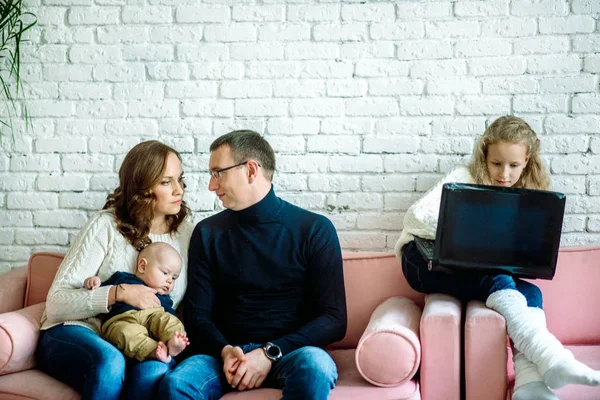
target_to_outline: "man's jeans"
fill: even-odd
[[[409,284],[414,290],[424,293],[441,293],[450,295],[462,300],[479,300],[485,302],[488,296],[497,291],[505,289],[513,289],[522,293],[527,300],[528,306],[542,308],[542,294],[540,289],[533,284],[505,274],[489,275],[473,272],[459,272],[450,273],[428,270],[426,261],[416,247],[415,242],[411,241],[402,248],[402,267],[403,273]]]
[[[337,370],[335,364],[326,351],[316,347],[302,347],[282,357],[279,361],[275,362],[261,387],[278,388],[283,390],[283,399],[309,399],[314,400],[327,399],[337,380]],[[183,399],[206,400],[220,399],[223,395],[233,390],[226,380],[223,371],[223,361],[207,355],[195,355],[183,361],[174,369],[166,374],[160,385],[158,399]],[[255,344],[250,344],[240,347],[247,353],[261,346]]]
[[[174,366],[174,362],[168,364],[157,361],[149,361],[139,362],[135,360],[127,360],[119,350],[90,329],[81,326],[69,325],[60,325],[41,332],[36,354],[37,367],[44,372],[75,389],[82,395],[82,399],[116,400],[120,398],[125,399],[152,399],[164,374]],[[126,390],[123,390],[125,375],[127,375]]]

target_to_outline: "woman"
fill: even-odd
[[[171,295],[175,309],[182,299],[186,288],[187,252],[193,224],[185,218],[191,213],[183,200],[184,187],[181,159],[177,151],[157,141],[146,141],[135,146],[127,154],[119,171],[119,186],[108,197],[103,210],[93,215],[76,237],[59,268],[48,294],[36,356],[38,368],[79,391],[84,399],[118,399],[125,383],[126,359],[119,350],[99,336],[100,322],[96,315],[106,313],[115,302],[123,302],[142,309],[161,306],[154,289],[140,285],[104,286],[92,291],[83,288],[84,280],[90,276],[99,276],[103,281],[118,271],[131,272],[135,271],[138,252],[151,242],[167,242],[178,251],[183,261],[182,273]],[[158,361],[135,362],[128,359],[127,386],[128,398],[152,398],[154,385],[171,366]]]

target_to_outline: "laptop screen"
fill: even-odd
[[[440,223],[437,241],[441,239],[438,258],[442,264],[460,264],[465,267],[472,265],[479,266],[501,267],[508,272],[542,277],[549,273],[554,274],[561,233],[565,199],[563,194],[553,192],[477,185],[455,184],[446,184],[444,190],[440,212]]]

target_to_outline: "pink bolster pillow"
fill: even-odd
[[[371,316],[370,321],[358,344],[355,354],[356,367],[365,380],[376,386],[389,387],[395,386],[410,380],[416,373],[420,365],[421,351],[421,346],[419,338],[419,328],[422,309],[410,300],[403,297],[393,297],[386,300],[375,309]]]
[[[45,306],[44,302],[16,311],[0,314],[0,375],[31,369],[35,366],[35,358],[34,356],[39,336],[41,319]]]

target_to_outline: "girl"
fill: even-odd
[[[183,199],[184,188],[181,158],[177,151],[157,141],[146,141],[135,146],[127,154],[119,170],[119,186],[108,197],[103,210],[93,215],[75,239],[58,270],[48,294],[36,356],[38,368],[79,391],[84,399],[119,399],[124,383],[126,362],[122,353],[99,336],[101,320],[95,315],[107,312],[116,301],[141,309],[160,307],[160,302],[155,294],[157,290],[141,285],[105,286],[92,291],[83,288],[84,280],[90,276],[99,276],[103,281],[118,271],[135,272],[138,252],[151,242],[167,242],[178,251],[183,261],[181,277],[171,295],[175,309],[182,299],[186,288],[187,251],[193,226],[186,218],[190,212]],[[142,363],[132,362],[128,374],[128,398],[152,398],[154,386],[169,368],[167,364],[157,361],[148,361]]]
[[[513,116],[504,116],[493,122],[479,139],[470,166],[456,168],[407,210],[404,220],[404,228],[395,247],[395,253],[402,263],[403,273],[411,287],[423,293],[445,293],[464,300],[475,299],[485,301],[486,305],[505,317],[508,333],[514,345],[514,366],[516,375],[513,400],[534,399],[558,399],[548,388],[558,388],[571,383],[594,385],[600,384],[600,373],[575,360],[572,354],[546,329],[541,292],[537,286],[509,275],[487,275],[470,272],[449,273],[429,271],[425,261],[415,246],[414,235],[435,239],[442,185],[447,182],[470,183],[547,190],[551,183],[539,156],[540,143],[535,133],[525,121]]]

